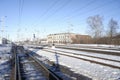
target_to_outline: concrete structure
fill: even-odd
[[[92,38],[88,35],[83,35],[72,33],[58,33],[56,34],[51,34],[47,36],[47,40],[49,44],[54,44],[52,43],[59,44],[67,44],[76,43],[74,44],[80,43],[78,44],[83,43],[88,43],[88,39],[89,40]]]

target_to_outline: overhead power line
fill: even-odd
[[[96,2],[96,0],[92,0],[90,1],[81,7],[76,10],[74,10],[70,13],[73,13],[77,11],[77,12],[82,10],[90,6],[95,2]]]
[[[64,3],[58,8],[53,11],[53,13],[52,13],[48,16],[45,17],[47,18],[43,18],[45,19],[41,21],[46,21],[58,12],[70,3],[72,0],[68,0]],[[37,24],[33,26],[39,25]]]
[[[19,0],[19,23],[18,21],[20,27],[22,15],[23,12],[24,0]]]
[[[47,21],[49,19],[54,15],[61,10],[71,2],[73,0],[67,0],[67,1],[54,11],[55,12],[50,15],[51,16],[46,16],[48,17],[43,20],[43,21]],[[77,9],[78,10],[74,10],[70,13],[74,13],[78,11],[82,11],[81,10],[86,8],[93,4],[95,1],[96,0],[92,0],[90,1],[82,7]]]
[[[99,6],[93,8],[84,12],[77,11],[79,12],[77,13],[76,11],[75,14],[69,17],[69,19],[77,16],[78,18],[78,15],[82,15],[81,16],[86,14],[87,12],[87,14],[90,13],[91,13],[91,12],[104,7],[105,6],[107,6],[107,4],[113,3],[111,2],[115,0],[110,0],[109,3],[107,2],[104,3]]]
[[[43,17],[47,14],[48,14],[49,11],[53,8],[54,8],[54,6],[61,0],[57,0],[53,2],[52,5],[51,5],[40,15],[36,21],[34,21],[33,25],[32,23],[33,26],[37,24],[34,23],[36,23],[42,19],[42,17]]]
[[[67,0],[67,1],[54,11],[54,14],[53,12],[50,16],[46,16],[48,17],[42,21],[46,21],[54,15],[61,10],[71,2],[73,0]],[[70,13],[75,13],[81,11],[81,10],[86,8],[93,4],[95,1],[96,0],[92,0],[90,1],[86,4],[76,10],[74,10]]]
[[[58,8],[49,16],[46,16],[48,17],[44,20],[42,21],[46,21],[47,20],[54,15],[61,10],[71,2],[73,0],[68,0]]]
[[[103,8],[108,5],[112,4],[114,1],[115,0],[112,0],[105,2],[100,5],[96,6],[98,7],[93,7],[92,9],[85,11],[81,12],[81,10],[76,11],[78,10],[75,11],[74,9],[75,13],[74,11],[73,14],[70,16],[68,16],[70,17],[66,19],[68,20],[74,18],[72,17],[77,17],[81,18],[85,15],[90,13],[96,10],[102,9]],[[97,1],[93,0],[89,2],[86,4],[86,7],[84,6],[81,8],[78,9],[85,9],[89,7],[95,3]],[[65,19],[61,19],[65,22],[67,20]],[[82,17],[77,16],[80,15]],[[83,21],[83,18],[82,20],[79,21]],[[95,2],[94,3],[94,1],[95,1]],[[89,5],[88,6],[88,4],[89,4]],[[85,20],[85,17],[84,19]]]

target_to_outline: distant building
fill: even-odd
[[[46,38],[42,38],[44,39],[40,39],[40,44],[47,44],[48,43]]]
[[[83,35],[77,34],[76,33],[75,38],[72,38],[73,42],[73,43],[78,44],[87,44],[91,43],[92,38],[90,37],[92,36],[87,35]]]
[[[91,38],[89,35],[83,35],[72,33],[59,33],[55,34],[51,34],[47,36],[47,40],[49,44],[54,44],[52,43],[61,44],[72,44],[72,43],[76,44],[85,43],[89,43],[89,42]]]
[[[2,44],[2,38],[0,36],[0,44]]]
[[[8,44],[9,41],[5,38],[0,37],[0,44]]]
[[[8,44],[8,40],[6,38],[2,38],[2,44]]]

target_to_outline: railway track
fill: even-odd
[[[17,60],[16,53],[16,46],[14,46],[16,45],[12,46],[11,53],[12,51],[12,55],[11,64],[12,68],[10,78],[10,80],[17,80],[17,62],[16,58]]]
[[[88,61],[92,63],[100,64],[101,65],[110,67],[118,69],[120,69],[120,64],[119,66],[120,62],[119,60],[114,60],[100,57],[87,55],[83,54],[76,54],[73,52],[62,51],[58,50],[44,49],[42,50],[45,51],[53,53],[57,53],[57,54],[66,56],[76,58],[81,60]],[[117,65],[112,64],[112,63],[116,63]],[[111,63],[108,63],[109,62]]]
[[[111,55],[120,56],[120,54],[119,50],[115,50],[117,51],[113,50],[115,51],[107,51],[111,49],[107,49],[95,48],[87,48],[73,47],[67,47],[63,46],[65,47],[61,46],[56,46],[56,48],[67,49],[72,50],[83,51],[97,53]]]
[[[20,46],[16,46],[15,48],[14,46],[14,63],[13,68],[11,74],[10,80],[63,80],[62,78],[49,69],[42,63],[39,61],[34,57],[30,54],[29,53],[25,53],[23,49],[24,48]]]
[[[96,49],[109,50],[113,50],[120,51],[120,48],[107,47],[103,47],[98,45],[99,46],[69,46],[71,45],[63,46],[59,46],[59,45],[56,47],[67,47],[80,48],[85,48]]]
[[[22,80],[47,80],[42,71],[41,70],[41,69],[37,63],[32,59],[28,56],[26,55],[21,55],[23,56],[19,56],[19,69],[18,67],[19,73],[19,79]]]
[[[54,50],[56,51],[65,53],[69,53],[74,55],[78,55],[88,57],[100,59],[105,60],[112,61],[120,63],[120,60],[109,59],[107,58],[100,57],[93,55],[83,54],[79,54],[74,52],[70,52],[61,50]]]

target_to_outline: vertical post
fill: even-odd
[[[56,51],[55,50],[55,44],[53,44],[52,49],[54,50],[55,54],[55,61],[56,59],[55,66],[55,71],[60,71],[59,65],[59,61],[58,57],[59,57]]]
[[[59,65],[59,61],[58,57],[59,57],[57,53],[58,52],[55,52],[56,62],[56,67],[55,71],[60,71]]]
[[[0,19],[1,25],[1,38],[4,38],[4,34],[5,26],[5,18],[8,16],[5,16],[1,17],[1,21]]]
[[[33,42],[35,45],[35,38],[36,38],[35,34],[33,34]]]

